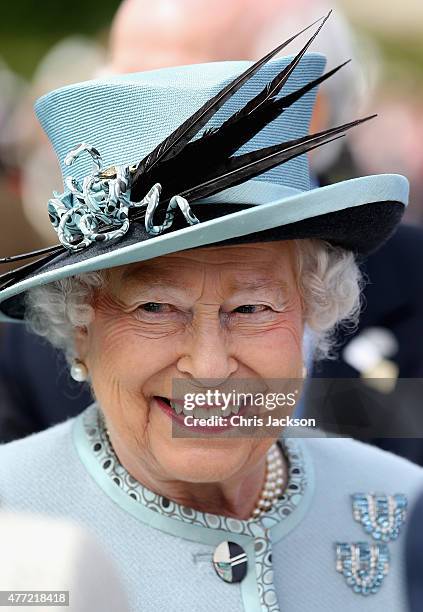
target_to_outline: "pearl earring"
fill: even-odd
[[[86,365],[82,361],[75,359],[71,365],[70,374],[73,380],[79,382],[83,382],[87,380],[88,376],[88,369]]]
[[[306,378],[308,374],[308,370],[307,370],[306,366],[303,366],[302,371],[302,377],[305,378]]]

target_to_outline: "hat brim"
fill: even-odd
[[[128,232],[120,241],[97,243],[79,252],[65,252],[15,284],[0,292],[0,320],[18,321],[24,318],[24,292],[34,286],[45,284],[74,275],[151,259],[162,255],[194,248],[210,246],[217,243],[221,245],[277,240],[319,238],[352,251],[359,256],[365,256],[374,251],[388,239],[401,219],[408,199],[408,181],[402,175],[376,175],[353,179],[314,189],[258,205],[193,202],[190,207],[201,222],[187,227],[184,218],[176,218],[171,228],[159,236],[153,237],[148,235],[142,223],[132,223]]]

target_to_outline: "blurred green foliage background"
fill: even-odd
[[[101,0],[101,2],[94,2],[87,0],[73,0],[69,2],[54,0],[43,0],[39,3],[35,0],[13,0],[9,2],[2,2],[0,17],[0,56],[4,59],[11,69],[26,77],[30,77],[41,59],[51,46],[69,34],[84,34],[95,38],[106,44],[108,31],[112,19],[120,3],[120,0]]]

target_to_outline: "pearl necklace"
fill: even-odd
[[[282,458],[280,448],[275,442],[269,450],[266,457],[266,479],[262,491],[250,518],[253,519],[257,519],[272,508],[276,501],[282,495],[284,481],[283,474],[284,474]]]

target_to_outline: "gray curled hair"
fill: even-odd
[[[353,329],[357,325],[360,308],[360,295],[363,283],[359,269],[352,252],[319,239],[294,240],[296,251],[296,276],[303,303],[305,328],[312,335],[314,347],[313,360],[336,357],[335,332],[341,326]],[[93,301],[95,293],[101,290],[108,280],[108,270],[85,273],[29,289],[26,296],[26,320],[31,331],[46,338],[53,346],[63,351],[70,363],[76,356],[73,337],[75,328],[89,326],[94,314]]]

